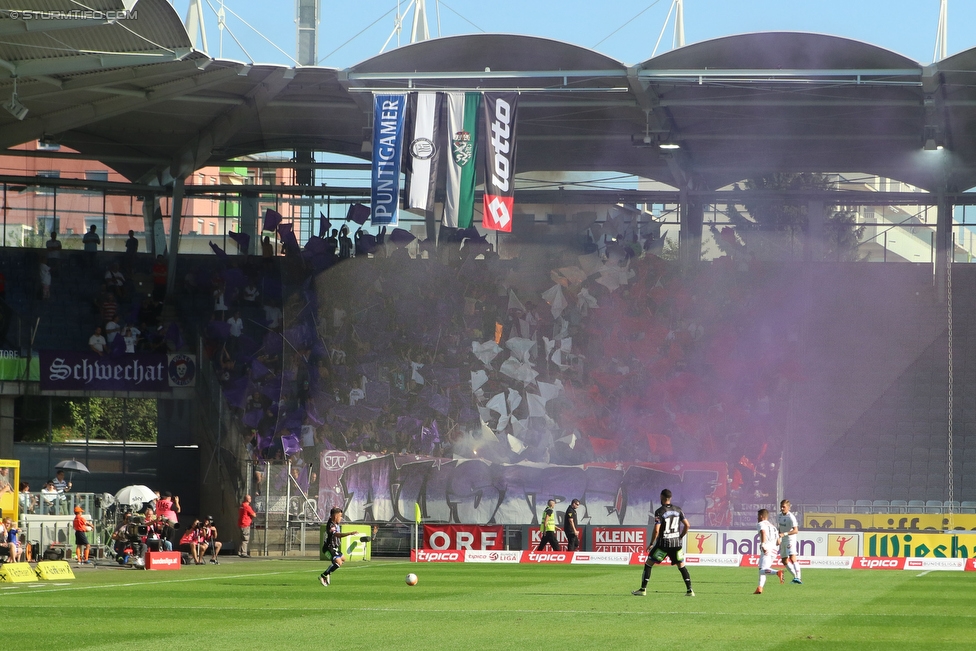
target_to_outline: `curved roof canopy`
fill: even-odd
[[[191,49],[184,28],[167,0],[139,0],[129,20],[53,21],[10,20],[0,23],[0,101],[9,98],[16,77],[18,101],[28,111],[21,121],[7,111],[0,111],[0,146],[8,147],[37,138],[52,139],[108,163],[131,179],[164,184],[199,167],[245,154],[301,148],[364,157],[363,142],[369,135],[371,91],[398,89],[511,89],[520,91],[517,171],[615,171],[653,178],[680,188],[714,189],[739,179],[775,171],[860,171],[903,180],[930,190],[962,191],[976,185],[975,90],[968,82],[976,72],[976,49],[927,67],[889,51],[849,39],[802,33],[762,33],[733,36],[691,45],[630,66],[583,47],[535,37],[489,34],[441,38],[399,48],[344,70],[313,67],[293,68],[215,60]],[[130,0],[99,0],[97,8],[117,10]],[[44,0],[51,8],[70,9],[68,0]],[[939,154],[922,150],[925,144],[946,146]],[[661,151],[659,143],[679,144],[680,150]]]

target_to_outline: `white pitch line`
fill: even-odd
[[[924,571],[916,575],[916,577],[921,577],[926,575],[930,573],[930,571]]]

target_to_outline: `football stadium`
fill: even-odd
[[[938,2],[935,62],[921,62],[865,41],[808,32],[751,32],[686,44],[683,0],[667,2],[673,47],[633,64],[569,42],[497,31],[439,36],[441,2],[384,7],[398,44],[348,67],[323,67],[319,30],[327,16],[320,0],[296,0],[296,54],[287,65],[253,61],[232,2],[145,0],[29,0],[0,11],[0,602],[9,638],[28,648],[289,648],[326,642],[363,647],[517,649],[558,636],[585,648],[624,648],[648,640],[655,617],[675,622],[662,636],[699,648],[969,648],[976,603],[976,256],[976,48],[948,55],[948,1]],[[226,33],[247,59],[223,56]],[[426,18],[437,9],[437,37]]]

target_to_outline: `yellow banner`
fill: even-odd
[[[951,534],[903,533],[864,532],[863,556],[872,557],[922,557],[945,558],[976,558],[976,535],[970,534],[955,535]]]
[[[42,561],[37,564],[36,569],[37,577],[43,580],[64,580],[76,578],[72,571],[68,562],[64,561]]]
[[[0,566],[0,582],[36,582],[38,579],[34,569],[27,563],[6,563]]]
[[[824,513],[806,512],[803,518],[803,527],[807,529],[831,529],[937,531],[949,530],[968,531],[976,531],[976,515],[972,514],[870,514]]]
[[[859,548],[860,538],[862,534],[853,532],[842,534],[827,534],[827,556],[846,556],[855,557],[860,555]]]

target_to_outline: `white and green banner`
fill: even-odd
[[[459,92],[448,93],[448,138],[450,151],[447,162],[447,183],[443,222],[445,226],[456,228],[466,228],[472,226],[474,203],[474,194],[476,182],[477,132],[481,94],[476,92],[459,93]]]

